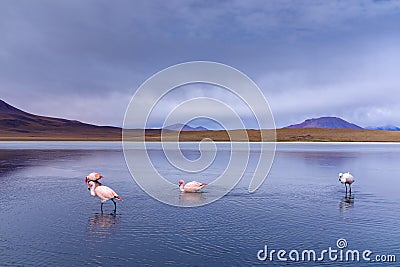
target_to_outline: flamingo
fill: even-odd
[[[100,179],[105,177],[104,176],[99,174],[100,173],[93,172],[91,173],[87,176],[85,178],[85,182],[88,183],[89,181],[93,181],[98,182],[101,186],[101,183],[97,181]]]
[[[179,185],[178,183],[181,192],[189,192],[194,193],[192,192],[197,192],[203,188],[203,187],[207,186],[207,184],[198,182],[197,181],[193,181],[186,184],[185,183],[183,180],[179,180]]]
[[[122,202],[122,198],[119,195],[115,193],[115,191],[108,187],[102,185],[97,182],[93,181],[89,181],[88,184],[88,189],[89,189],[92,196],[97,196],[101,201],[101,212],[103,212],[103,203],[111,199],[114,204],[114,212],[116,212],[116,204],[115,199],[117,199]]]
[[[346,196],[347,194],[347,184],[349,185],[350,191],[350,196],[351,194],[351,184],[354,183],[355,180],[353,176],[348,172],[346,173],[339,173],[339,175],[338,180],[343,184],[345,184],[346,190]]]

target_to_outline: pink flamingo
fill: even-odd
[[[99,174],[100,173],[93,172],[91,173],[87,176],[85,178],[85,182],[88,183],[90,181],[94,181],[98,182],[99,178],[100,179],[105,177]]]
[[[186,184],[185,183],[183,180],[179,180],[179,187],[181,192],[190,192],[192,193],[197,192],[203,188],[203,187],[207,186],[207,184],[194,181],[190,182]]]
[[[88,184],[88,189],[89,189],[92,196],[97,196],[101,201],[101,212],[103,212],[103,203],[111,199],[114,204],[114,212],[116,212],[116,204],[115,199],[117,199],[122,202],[122,198],[119,195],[115,193],[115,191],[108,187],[102,185],[97,182],[93,181],[89,181]]]
[[[350,191],[350,196],[351,194],[351,184],[354,183],[355,180],[353,176],[348,172],[346,173],[339,173],[338,181],[339,180],[342,184],[345,184],[346,190],[346,196],[347,194],[347,185],[349,185]]]

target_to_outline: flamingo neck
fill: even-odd
[[[97,186],[97,184],[96,184],[90,188],[90,193],[92,196],[96,196],[95,189]]]
[[[179,187],[181,192],[184,192],[184,184],[180,184]]]

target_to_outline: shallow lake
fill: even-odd
[[[133,180],[127,168],[120,142],[0,142],[0,266],[36,266],[41,265],[64,266],[94,265],[133,266],[247,266],[258,265],[281,266],[285,264],[295,266],[372,266],[376,264],[362,261],[329,260],[327,255],[322,262],[299,261],[291,262],[288,255],[291,250],[313,250],[320,256],[320,252],[330,248],[338,250],[337,239],[346,239],[347,247],[341,249],[344,254],[348,250],[371,251],[370,260],[376,260],[375,256],[396,256],[397,263],[386,263],[381,266],[398,266],[400,259],[400,144],[368,144],[284,143],[278,144],[272,168],[266,180],[254,194],[247,193],[257,154],[262,152],[253,143],[249,166],[242,179],[230,193],[215,202],[200,207],[188,208],[167,205],[148,196]],[[115,190],[123,199],[114,215],[112,202],[104,203],[104,214],[100,213],[100,201],[90,195],[83,178],[91,171],[97,171],[105,176],[103,182]],[[201,173],[184,174],[187,180],[198,180],[209,183],[222,171],[229,157],[229,145],[218,144],[219,153],[212,165]],[[150,144],[149,153],[158,170],[176,184],[183,174],[167,162],[159,143]],[[177,199],[177,205],[189,202],[200,203],[207,200],[214,192],[211,184],[198,194],[181,194],[177,186],[175,191],[166,192]],[[351,198],[345,195],[345,188],[338,180],[338,172],[350,171],[356,177]],[[257,254],[266,247],[270,250],[286,250],[287,262],[278,260],[276,253],[265,261],[259,261]],[[196,143],[182,145],[182,152],[186,157],[195,159],[198,155]]]

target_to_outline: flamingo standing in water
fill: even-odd
[[[351,194],[351,184],[354,183],[355,180],[353,176],[348,172],[346,173],[339,173],[339,175],[338,179],[341,183],[345,185],[346,189],[346,196],[347,194],[347,185],[349,185],[350,191],[350,196]]]
[[[207,184],[194,181],[190,182],[186,184],[185,183],[183,180],[179,180],[179,187],[181,192],[190,192],[192,193],[197,192],[203,188],[203,187],[207,186]]]
[[[103,203],[111,199],[114,204],[114,212],[116,212],[116,204],[115,199],[117,199],[122,202],[122,198],[119,195],[115,193],[115,191],[108,187],[102,185],[97,182],[93,181],[89,181],[88,184],[88,189],[89,189],[92,196],[97,196],[101,201],[101,212],[103,212]]]

